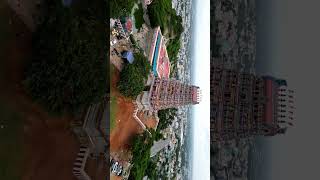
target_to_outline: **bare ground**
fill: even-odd
[[[116,85],[119,79],[119,71],[115,70],[112,77],[112,81],[111,94],[117,97],[117,103],[116,122],[116,126],[112,131],[110,135],[110,152],[115,152],[123,150],[127,150],[130,148],[130,144],[133,137],[138,134],[143,132],[143,129],[133,117],[134,107],[132,100],[124,97],[117,91]],[[154,117],[149,117],[146,119],[142,114],[138,114],[139,117],[146,126],[152,128],[156,126],[156,121]]]

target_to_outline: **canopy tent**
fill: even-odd
[[[126,59],[130,64],[132,64],[134,60],[134,57],[133,52],[129,51],[124,51],[122,54],[122,58]]]

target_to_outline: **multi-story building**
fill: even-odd
[[[145,51],[148,53],[148,60],[150,64],[152,69],[152,73],[157,77],[164,78],[162,77],[169,78],[170,74],[170,68],[171,68],[169,59],[166,47],[166,41],[164,36],[162,35],[160,27],[153,28],[155,29],[150,30],[146,38],[148,43],[146,43]]]
[[[287,81],[268,76],[256,76],[252,74],[245,73],[241,73],[235,70],[230,70],[217,66],[211,66],[211,73],[210,87],[211,93],[210,114],[211,130],[211,140],[212,142],[229,140],[239,138],[243,138],[260,135],[263,136],[273,136],[277,134],[284,134],[288,126],[292,126],[293,114],[293,91],[288,89],[287,88]]]
[[[109,151],[108,153],[109,139],[108,134],[109,130],[109,126],[107,126],[108,122],[108,111],[109,107],[108,99],[105,100],[96,104],[91,105],[87,110],[84,118],[78,120],[71,123],[72,129],[74,133],[77,137],[80,143],[80,149],[78,154],[77,159],[75,159],[73,170],[73,174],[79,179],[84,180],[90,180],[93,178],[88,175],[88,173],[86,170],[87,160],[90,158],[96,159],[99,158],[103,158],[107,163],[109,160]]]
[[[183,83],[177,80],[170,78],[170,67],[171,67],[166,48],[164,35],[163,37],[160,27],[156,27],[148,33],[147,38],[147,42],[145,49],[146,52],[148,52],[148,60],[151,66],[151,73],[145,85],[145,90],[138,96],[136,100],[136,104],[139,110],[148,111],[155,114],[158,110],[177,107],[192,104],[198,104],[200,101],[200,91],[199,87]]]
[[[199,87],[183,83],[177,80],[172,79],[155,77],[154,75],[150,75],[146,85],[145,91],[137,97],[136,102],[138,108],[142,110],[146,110],[152,112],[157,112],[158,110],[178,107],[193,104],[198,104],[200,101],[200,89]]]

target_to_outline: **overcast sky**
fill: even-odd
[[[296,110],[295,127],[288,129],[286,136],[273,137],[272,142],[272,161],[271,174],[272,180],[316,180],[320,179],[320,145],[320,120],[318,112],[320,112],[319,104],[320,96],[320,67],[319,58],[320,48],[319,44],[320,40],[320,19],[320,1],[316,0],[259,0],[264,2],[265,7],[271,4],[271,8],[266,12],[258,17],[258,25],[264,26],[258,35],[257,40],[260,51],[257,57],[259,61],[268,61],[263,71],[279,77],[287,79],[289,86],[296,91]],[[261,52],[265,47],[265,53]],[[266,42],[263,47],[264,41]]]
[[[202,91],[202,100],[199,105],[193,106],[194,114],[193,123],[193,165],[192,180],[210,180],[210,144],[209,140],[210,136],[210,91],[210,43],[209,39],[210,35],[210,0],[194,0],[196,4],[196,7],[193,7],[196,12],[194,14],[193,33],[193,51],[192,57],[193,65],[192,69],[193,81],[194,84],[199,86]]]

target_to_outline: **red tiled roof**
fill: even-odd
[[[131,19],[128,19],[126,23],[126,27],[127,31],[131,31],[132,29],[132,23]]]
[[[168,57],[167,56],[166,47],[164,46],[162,46],[160,51],[158,60],[157,65],[157,71],[160,78],[165,77],[165,78],[169,78],[170,72],[170,62]]]

